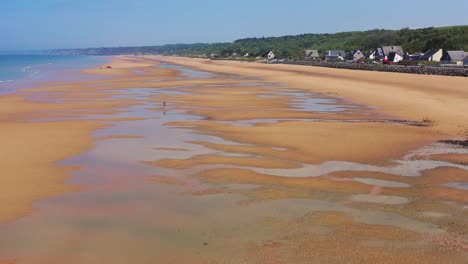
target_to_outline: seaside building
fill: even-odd
[[[346,56],[346,52],[343,50],[329,50],[326,52],[325,59],[327,61],[344,61]]]
[[[441,62],[444,64],[448,64],[463,65],[463,61],[464,59],[468,54],[467,52],[461,51],[445,51],[441,59]]]
[[[429,61],[440,62],[443,55],[443,50],[441,49],[432,49],[428,51],[421,56],[420,55],[419,60],[425,61]]]
[[[383,60],[385,57],[385,55],[382,48],[377,48],[376,51],[376,58],[379,60]]]
[[[369,51],[366,54],[366,58],[373,60],[376,60],[377,58],[377,52],[376,50],[372,51],[373,50]]]
[[[401,46],[383,46],[381,49],[381,53],[382,53],[384,58],[389,61],[396,63],[404,59],[404,54],[403,50]]]
[[[374,49],[366,53],[366,58],[373,60],[383,60],[385,57],[383,50],[381,47]]]
[[[405,58],[406,60],[415,61],[419,61],[420,59],[424,54],[417,53],[413,54],[408,54],[410,53],[406,54]]]
[[[352,52],[352,60],[353,62],[357,62],[363,60],[365,57],[364,53],[363,53],[359,50],[357,50]]]
[[[266,56],[268,60],[271,60],[275,58],[275,53],[274,55],[273,51],[269,51],[271,52],[268,52],[267,56]]]
[[[305,60],[316,60],[320,58],[319,55],[319,54],[318,50],[306,50],[305,56]]]

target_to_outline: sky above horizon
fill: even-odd
[[[320,1],[300,0],[290,1],[268,0],[242,0],[230,1],[208,0],[87,0],[0,0],[0,51],[30,50],[70,48],[135,46],[168,44],[173,43],[226,42],[248,37],[292,35],[307,33],[329,33],[380,28],[391,29],[398,29],[406,27],[417,28],[435,26],[468,25],[468,17],[463,15],[468,8],[468,0],[447,0],[443,2],[436,0],[391,0],[392,5],[396,8],[389,8],[382,2],[366,0],[340,1],[336,0]],[[451,10],[447,14],[444,10]]]

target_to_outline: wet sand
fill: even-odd
[[[434,128],[444,133],[460,136],[467,136],[468,130],[468,117],[465,113],[468,109],[466,88],[468,84],[467,78],[459,77],[435,76],[425,76],[405,74],[360,71],[289,65],[269,65],[254,63],[245,63],[230,61],[215,61],[196,59],[157,57],[158,59],[168,62],[210,71],[258,77],[273,83],[285,83],[292,87],[298,87],[319,93],[329,93],[347,98],[358,102],[377,107],[383,112],[403,118],[421,121],[426,119],[435,123]]]
[[[37,87],[0,97],[0,142],[3,147],[0,164],[4,172],[0,184],[0,263],[127,263],[131,262],[198,263],[461,263],[468,258],[468,193],[466,186],[468,171],[466,147],[441,141],[466,138],[468,102],[468,79],[436,76],[418,76],[279,65],[270,65],[149,56],[117,56],[106,66],[73,74],[100,78],[42,83]],[[162,101],[169,103],[167,109],[162,108]]]

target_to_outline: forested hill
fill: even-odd
[[[463,50],[468,51],[468,26],[452,26],[448,27],[414,29],[388,30],[378,29],[366,31],[360,31],[329,34],[305,34],[292,36],[240,39],[230,43],[224,43],[206,44],[202,43],[192,44],[174,44],[158,46],[131,47],[99,48],[59,50],[50,51],[49,53],[60,54],[112,55],[123,54],[152,54],[175,55],[198,55],[215,53],[225,57],[234,53],[241,54],[249,53],[250,56],[259,56],[272,49],[278,58],[303,58],[306,49],[317,49],[322,52],[329,49],[356,50],[367,51],[381,46],[394,45],[402,45],[405,52],[416,53],[424,52],[430,49],[439,48],[450,50]]]

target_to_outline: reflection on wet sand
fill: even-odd
[[[65,88],[59,92],[35,91],[24,95],[45,102],[74,104],[82,100],[115,100],[122,103],[106,108],[107,112],[91,109],[55,109],[40,116],[25,115],[25,120],[36,122],[92,120],[106,125],[93,133],[94,147],[79,155],[60,161],[59,165],[77,167],[67,184],[82,186],[81,190],[34,202],[34,211],[21,219],[0,226],[0,260],[12,260],[16,263],[155,263],[248,263],[463,263],[467,258],[468,243],[466,234],[468,165],[449,160],[432,159],[433,155],[468,155],[466,147],[437,142],[445,137],[423,126],[380,113],[374,108],[336,97],[289,88],[285,85],[259,85],[263,81],[191,70],[185,67],[162,64],[163,72],[158,72],[159,64],[147,58],[140,58],[146,64],[135,71],[116,71],[115,84],[112,80],[83,83],[79,92]],[[168,102],[167,110],[162,109],[162,97]]]

